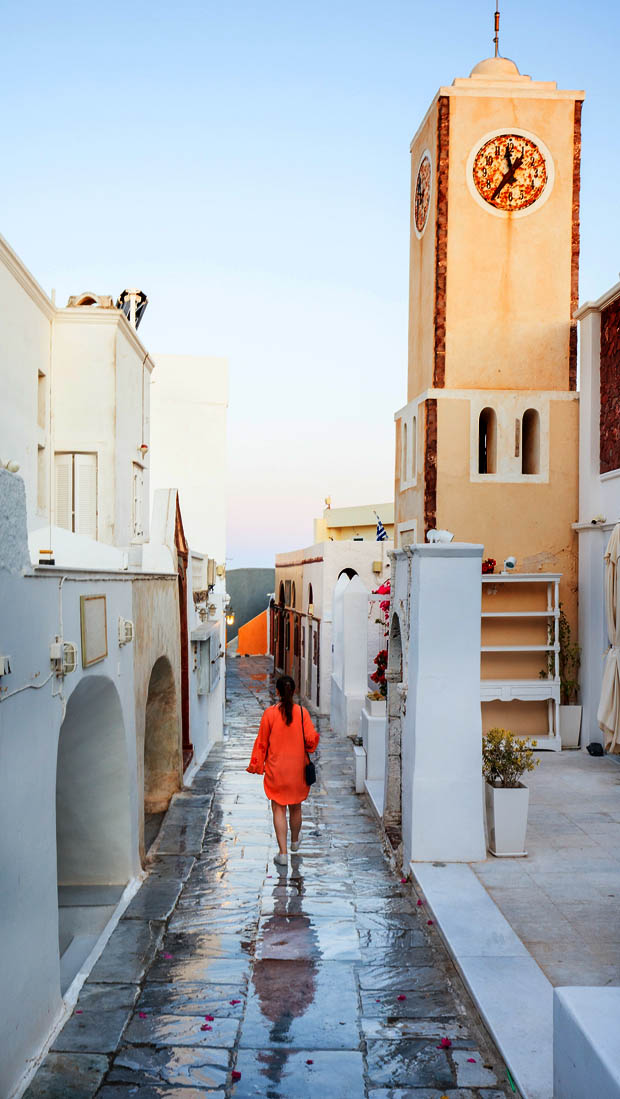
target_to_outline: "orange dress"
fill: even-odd
[[[287,726],[278,703],[264,712],[247,771],[256,774],[264,774],[264,789],[267,797],[281,805],[297,804],[307,799],[310,789],[305,780],[306,751],[314,752],[321,738],[314,727],[307,710],[303,708],[303,736],[301,709],[300,705],[294,704],[292,722]]]

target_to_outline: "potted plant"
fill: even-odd
[[[485,782],[485,798],[488,832],[488,846],[492,854],[499,857],[514,857],[526,855],[525,844],[529,798],[529,790],[520,780],[524,773],[533,771],[540,761],[534,758],[535,740],[525,740],[514,735],[510,731],[497,727],[490,730],[483,739],[482,757],[483,761],[482,769]]]
[[[582,706],[578,703],[579,693],[580,647],[572,642],[571,627],[560,602],[559,627],[558,631],[559,645],[560,707],[560,735],[563,748],[577,748],[579,744],[582,716]],[[547,672],[541,672],[541,677],[553,677],[555,669],[554,652],[549,652],[547,658]],[[549,643],[553,643],[554,631],[551,622],[548,629],[549,635]]]
[[[386,717],[386,695],[378,690],[367,693],[367,703],[366,708],[368,713],[372,716]]]

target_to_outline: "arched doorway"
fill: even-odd
[[[174,793],[180,788],[179,767],[180,741],[176,691],[173,672],[169,659],[162,655],[153,666],[149,683],[145,714],[144,757],[144,848],[146,853],[157,834],[163,816]]]
[[[285,649],[285,589],[282,581],[279,588],[278,606],[276,611],[277,627],[276,666],[279,669],[284,669]]]
[[[392,845],[395,849],[402,839],[402,766],[401,697],[400,686],[403,678],[402,637],[398,615],[394,614],[391,621],[388,646],[387,687],[387,724],[384,821],[385,830]]]
[[[338,576],[338,580],[343,575],[345,575],[351,580],[359,574],[354,569],[350,567],[345,567],[347,568],[342,569]]]
[[[70,696],[59,736],[56,779],[56,839],[61,987],[63,993],[80,969],[112,914],[132,871],[132,843],[128,763],[124,724],[119,696],[111,679],[94,675],[83,678]]]

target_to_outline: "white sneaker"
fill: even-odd
[[[301,841],[299,839],[296,843],[291,842],[290,847],[291,853],[297,853],[299,850]]]
[[[274,857],[274,862],[279,865],[288,865],[288,854],[278,853]]]

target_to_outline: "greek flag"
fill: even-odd
[[[386,531],[378,515],[377,516],[377,528],[376,539],[377,541],[388,540],[388,536]]]

